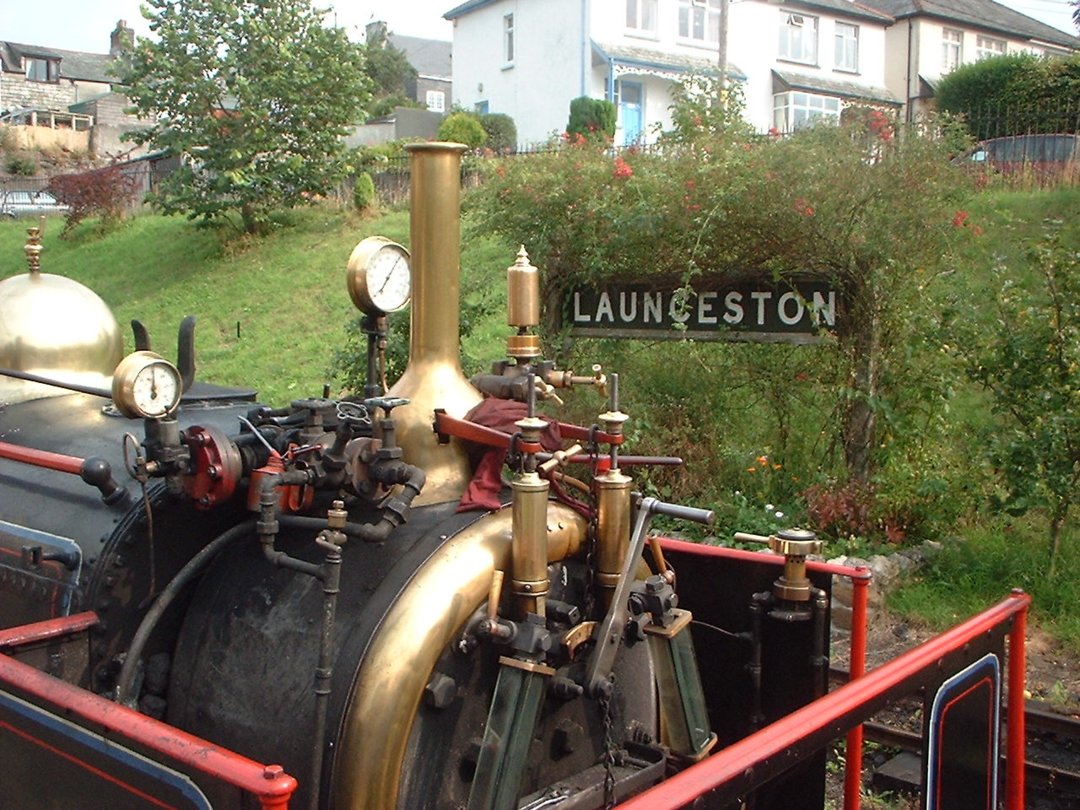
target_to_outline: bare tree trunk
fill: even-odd
[[[849,334],[852,369],[849,390],[850,401],[846,410],[843,428],[843,439],[845,459],[849,480],[865,485],[869,483],[872,471],[872,452],[875,444],[876,428],[876,413],[875,402],[878,396],[881,341],[881,323],[873,292],[865,287],[861,292],[861,306],[853,307],[854,324]]]

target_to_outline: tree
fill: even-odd
[[[405,53],[390,43],[384,27],[369,27],[369,33],[365,50],[365,71],[372,83],[374,100],[370,114],[374,116],[386,115],[391,113],[396,106],[422,107],[409,93],[416,88],[417,72],[409,62]]]
[[[510,153],[516,151],[517,145],[517,135],[516,126],[512,118],[508,115],[500,113],[486,113],[478,116],[478,120],[485,131],[487,136],[484,143],[485,147],[497,153]]]
[[[1038,506],[1049,510],[1049,577],[1054,577],[1062,534],[1071,507],[1080,496],[1080,281],[1080,255],[1062,245],[1055,234],[1031,250],[1031,265],[1036,281],[1028,287],[1017,282],[1018,268],[997,268],[999,285],[996,329],[990,333],[958,317],[956,343],[971,376],[990,393],[995,411],[1003,417],[1002,428],[995,431],[988,445],[991,459],[1006,485],[1007,493],[994,499],[996,507],[1016,516]]]
[[[603,99],[598,99],[582,96],[572,100],[570,104],[570,114],[566,130],[571,135],[580,134],[588,138],[606,136],[609,141],[614,138],[617,119],[617,112],[613,102]]]
[[[453,112],[443,120],[438,129],[437,136],[440,140],[462,143],[473,149],[482,145],[488,136],[477,117],[473,114],[465,111]]]
[[[343,30],[326,28],[309,0],[149,0],[146,15],[156,40],[142,39],[122,61],[119,76],[139,117],[155,123],[133,134],[134,140],[183,159],[182,167],[163,180],[155,200],[163,211],[211,221],[224,218],[231,212],[239,212],[246,233],[264,232],[273,210],[294,207],[327,192],[342,177],[345,125],[359,119],[370,97],[361,48],[349,42]]]

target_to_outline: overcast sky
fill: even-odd
[[[139,11],[140,0],[46,0],[39,6],[25,0],[0,0],[0,39],[57,48],[103,53],[108,51],[110,33],[119,19],[125,19],[138,35],[148,35],[148,28]],[[452,25],[441,17],[448,10],[460,4],[459,0],[332,0],[316,3],[320,7],[333,6],[331,17],[351,32],[352,39],[361,40],[365,24],[374,19],[385,20],[392,31],[400,34],[447,40],[452,40]],[[1078,32],[1071,22],[1072,7],[1067,0],[1001,0],[1003,4],[1074,35]]]

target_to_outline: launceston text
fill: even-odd
[[[717,289],[658,291],[638,285],[611,286],[598,290],[576,290],[572,292],[569,309],[572,319],[572,334],[583,336],[624,333],[630,336],[640,332],[669,332],[683,337],[688,331],[696,338],[747,338],[749,333],[811,337],[836,330],[839,293],[823,282],[800,282],[773,287],[739,286]]]

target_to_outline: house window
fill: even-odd
[[[774,126],[781,132],[788,132],[808,126],[817,121],[839,122],[840,114],[840,100],[835,97],[822,96],[798,91],[792,91],[774,95]]]
[[[655,35],[657,31],[657,6],[658,0],[626,0],[626,27],[631,30]]]
[[[818,57],[817,41],[818,21],[816,17],[781,11],[781,24],[779,32],[779,57],[786,60],[816,65]]]
[[[977,44],[976,56],[977,60],[998,56],[1002,55],[1006,53],[1006,41],[994,38],[982,36],[977,36]]]
[[[443,91],[429,90],[426,93],[426,106],[429,111],[438,112],[445,112],[445,94]]]
[[[725,0],[679,0],[679,37],[705,43],[719,43],[719,37],[721,4]]]
[[[858,71],[858,26],[838,21],[835,26],[835,68],[838,70],[854,72]]]
[[[962,52],[963,32],[959,30],[945,28],[943,31],[943,48],[942,69],[944,73],[952,70],[959,66],[962,62]]]
[[[489,113],[490,106],[489,105],[489,101],[485,100],[474,103],[474,112],[480,115],[485,115]]]
[[[503,31],[504,61],[507,63],[513,63],[515,50],[514,49],[514,14],[508,14],[503,17]]]
[[[24,60],[26,72],[26,79],[30,81],[43,82],[50,82],[54,83],[59,81],[59,61],[54,59],[49,59],[38,57],[25,57]]]

